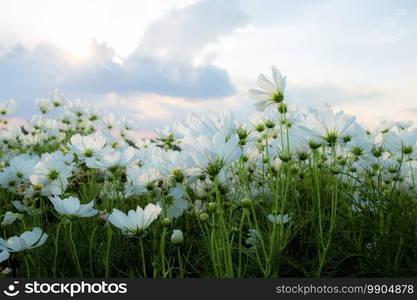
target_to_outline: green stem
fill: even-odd
[[[53,277],[56,278],[57,259],[58,255],[58,243],[59,239],[60,229],[62,225],[63,221],[61,220],[58,224],[57,226],[56,235],[54,243],[55,250],[54,253],[53,273]]]
[[[110,277],[110,253],[112,237],[112,229],[110,226],[108,229],[108,235],[106,251],[105,258],[105,277],[108,278]]]
[[[69,225],[69,236],[71,245],[73,250],[74,258],[76,266],[77,269],[79,274],[80,278],[83,278],[82,268],[81,268],[77,252],[75,244],[73,238],[72,226],[72,222],[70,222]]]
[[[139,238],[139,242],[141,251],[142,269],[143,275],[146,279],[147,276],[146,267],[146,264],[144,250],[142,238]]]

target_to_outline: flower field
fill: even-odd
[[[17,105],[12,99],[0,103],[3,126],[0,132],[0,192],[1,196],[0,267],[1,276],[20,277],[212,277],[225,278],[260,277],[415,277],[417,273],[417,198],[416,188],[417,130],[411,122],[383,122],[374,129],[364,128],[350,115],[332,110],[328,105],[316,107],[294,107],[285,97],[285,77],[273,66],[271,79],[261,74],[258,78],[259,88],[249,90],[259,114],[242,124],[229,112],[209,112],[201,116],[191,115],[184,121],[156,131],[157,137],[150,139],[137,138],[135,122],[125,119],[119,119],[99,107],[65,98],[56,90],[47,98],[37,100],[40,114],[33,116],[24,126],[13,126],[6,122]]]

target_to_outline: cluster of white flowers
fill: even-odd
[[[0,132],[0,146],[2,154],[0,165],[0,186],[14,196],[13,206],[22,214],[40,214],[38,200],[43,197],[49,200],[59,216],[66,217],[92,217],[99,213],[94,201],[84,204],[75,196],[79,183],[89,176],[95,176],[102,186],[100,197],[116,199],[107,209],[109,222],[127,234],[135,234],[144,230],[160,215],[166,218],[178,218],[184,213],[204,213],[207,204],[204,200],[213,185],[219,187],[223,194],[232,201],[248,197],[252,199],[259,195],[269,195],[273,193],[268,185],[259,184],[264,178],[265,169],[272,174],[284,163],[295,161],[300,164],[308,163],[312,156],[320,157],[321,164],[330,167],[341,181],[356,184],[369,180],[378,184],[393,185],[410,193],[415,193],[415,176],[417,160],[417,129],[413,127],[411,122],[384,122],[374,130],[370,131],[357,123],[355,118],[343,112],[335,112],[327,105],[309,109],[299,108],[287,103],[284,95],[286,78],[273,66],[273,81],[261,74],[257,80],[261,90],[250,90],[249,94],[255,101],[257,107],[263,112],[244,123],[238,122],[230,112],[217,113],[209,112],[201,116],[191,115],[184,121],[155,132],[159,135],[153,139],[140,139],[135,136],[135,124],[124,119],[120,120],[96,106],[73,100],[66,99],[56,90],[48,98],[36,100],[41,113],[22,126],[6,126]],[[6,240],[0,239],[0,261],[7,259],[10,252],[22,251],[43,245],[47,237],[38,227],[31,232],[25,232],[19,237],[13,237]],[[139,206],[126,214],[117,209],[119,201],[131,197],[148,201],[144,209]],[[292,216],[269,212],[265,216],[272,223],[291,223]],[[242,167],[251,173],[250,184],[240,189],[236,177]],[[11,99],[0,104],[0,114],[4,116],[12,113],[16,105]],[[6,226],[18,218],[19,213],[5,212],[2,225]],[[172,238],[177,242],[184,238],[177,230]],[[252,229],[251,244],[256,237]],[[365,205],[358,199],[358,206]]]

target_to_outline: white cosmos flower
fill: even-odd
[[[52,91],[50,95],[50,100],[51,98],[52,104],[56,107],[58,107],[63,105],[67,102],[65,102],[63,94],[57,89],[56,89]]]
[[[16,108],[16,104],[15,100],[11,99],[9,99],[0,103],[0,114],[2,115],[6,115],[10,114],[14,112]]]
[[[147,138],[142,138],[140,139],[135,141],[135,146],[140,149],[144,148],[148,148],[152,146],[152,142],[153,143],[151,139]]]
[[[10,255],[10,253],[6,250],[4,250],[0,252],[0,263],[8,259]]]
[[[280,215],[282,214],[273,215],[275,214],[269,214],[268,216],[268,220],[273,223],[278,224],[282,223],[283,224],[287,223],[290,219],[288,215],[289,214]]]
[[[30,177],[31,183],[41,189],[42,195],[48,196],[51,195],[60,195],[66,190],[68,183],[68,178],[72,176],[72,172],[74,167],[72,163],[71,164],[72,157],[68,155],[64,155],[62,152],[58,151],[53,153],[44,153],[41,158],[39,162],[34,167],[33,173]]]
[[[86,112],[87,114],[88,120],[92,122],[95,122],[100,120],[102,115],[103,115],[103,111],[102,108],[96,105],[92,105],[88,107]]]
[[[196,138],[201,135],[207,136],[210,140],[217,132],[224,132],[226,135],[236,131],[237,124],[233,114],[229,110],[220,111],[210,111],[202,115],[198,115],[192,114],[188,115],[185,122],[177,124],[175,128],[183,137],[192,137]]]
[[[117,167],[125,167],[133,165],[139,161],[138,151],[134,148],[129,146],[121,149],[106,148],[106,152],[99,157],[90,159],[87,159],[86,163],[89,168],[107,169],[111,169]]]
[[[154,181],[162,179],[163,177],[159,170],[155,168],[144,169],[137,166],[135,166],[127,169],[126,173],[127,177],[126,189],[130,191],[130,194],[141,194],[147,191],[146,187]]]
[[[161,208],[159,205],[149,204],[143,209],[138,205],[136,210],[129,210],[127,214],[117,209],[113,209],[112,213],[108,217],[109,222],[118,228],[122,230],[123,233],[130,234],[134,234],[139,233],[148,228],[153,221],[158,217],[161,212]]]
[[[42,232],[41,228],[36,227],[31,231],[27,231],[20,235],[21,236],[16,236],[10,237],[7,241],[1,238],[0,239],[0,250],[6,250],[9,252],[17,252],[26,250],[36,248],[44,244],[47,238],[48,238],[48,234]]]
[[[258,77],[258,84],[261,90],[255,89],[249,89],[249,96],[253,99],[257,100],[256,106],[259,111],[264,111],[267,106],[277,104],[284,100],[284,92],[286,84],[286,76],[282,76],[278,69],[274,66],[272,66],[273,82],[267,79],[265,75],[261,74]]]
[[[12,204],[18,211],[22,213],[35,214],[39,214],[41,213],[40,209],[31,209],[29,208],[20,201],[18,200],[12,200]]]
[[[334,113],[330,106],[327,104],[318,108],[311,109],[311,115],[307,118],[308,126],[306,126],[310,128],[314,131],[323,139],[330,144],[334,144],[340,141],[343,136],[349,133],[349,130],[353,130],[357,128],[354,126],[356,118],[347,114],[342,111]]]
[[[44,114],[50,110],[53,106],[52,101],[50,99],[42,98],[37,98],[36,100],[36,104],[37,104],[41,112]]]
[[[105,128],[109,130],[113,129],[116,125],[116,120],[114,115],[110,113],[106,114],[104,114],[102,115],[100,120],[102,124],[103,124]]]
[[[10,212],[10,211],[5,213],[3,219],[1,223],[1,226],[6,226],[12,224],[20,215],[21,214]]]
[[[0,185],[5,188],[14,189],[19,188],[21,184],[30,182],[29,177],[33,173],[33,168],[38,161],[39,161],[39,157],[26,154],[22,154],[12,158],[9,163],[10,166],[5,169],[0,175]]]
[[[372,150],[373,144],[363,135],[357,135],[352,138],[346,145],[347,149],[349,149],[354,155],[359,156],[367,154]]]
[[[92,201],[87,204],[81,204],[78,198],[74,197],[70,197],[62,199],[58,196],[52,196],[54,197],[49,197],[49,201],[50,200],[54,206],[55,210],[59,213],[63,215],[69,216],[84,217],[90,217],[96,215],[99,210],[93,209],[94,201]]]
[[[117,123],[117,127],[122,131],[125,133],[128,131],[130,131],[138,128],[137,124],[131,120],[125,118],[121,118]]]
[[[227,135],[223,132],[217,132],[211,140],[206,135],[201,135],[197,138],[187,137],[182,141],[182,148],[191,155],[198,166],[204,169],[211,164],[216,163],[219,159],[224,164],[230,164],[238,160],[242,152],[239,144],[239,140],[236,134],[231,135]]]
[[[80,118],[86,114],[86,107],[84,103],[79,99],[74,99],[76,100],[69,101],[67,108],[78,118]]]
[[[389,150],[393,152],[401,154],[402,153],[411,157],[416,158],[417,156],[417,129],[412,129],[410,130],[402,130],[398,133],[391,131],[387,133],[384,137],[384,146]]]
[[[106,138],[98,132],[94,134],[86,136],[81,136],[79,133],[71,137],[71,145],[69,145],[70,150],[74,152],[80,159],[84,160],[90,158],[96,157],[100,157],[104,152],[104,148],[107,142]]]
[[[171,176],[174,171],[181,171],[184,175],[188,176],[197,175],[200,171],[197,167],[196,169],[194,161],[188,152],[182,151],[157,151],[160,153],[155,153],[159,159],[154,162],[154,167],[158,168],[163,175],[167,176]]]
[[[248,232],[248,237],[245,241],[245,243],[253,248],[255,248],[259,246],[261,236],[257,230],[255,229],[249,229]]]
[[[183,187],[181,185],[177,184],[176,186],[170,189],[170,195],[172,196],[167,199],[171,202],[169,203],[163,203],[157,202],[164,208],[166,215],[166,217],[171,218],[173,218],[181,216],[186,209],[187,209],[189,205],[188,201],[184,199],[185,192]]]
[[[181,230],[175,229],[177,230],[173,230],[173,232],[171,236],[171,242],[174,244],[181,244],[183,242],[184,238],[183,232]]]
[[[413,121],[409,121],[411,120],[407,121],[399,121],[395,122],[395,126],[399,129],[397,130],[406,130],[410,128],[413,124]]]

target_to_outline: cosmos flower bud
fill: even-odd
[[[253,202],[250,198],[243,198],[241,201],[241,203],[242,207],[246,208],[250,208],[252,206]]]
[[[171,242],[174,244],[180,244],[182,243],[184,239],[183,232],[180,230],[173,230],[173,232],[171,236]]]
[[[208,209],[211,213],[212,212],[216,211],[217,208],[217,204],[214,202],[210,202],[208,205]]]
[[[199,218],[201,222],[205,222],[208,221],[209,217],[210,216],[206,213],[201,213],[199,216]]]
[[[167,227],[171,225],[172,221],[170,218],[164,218],[162,221],[162,225],[165,227]]]
[[[169,193],[166,197],[166,201],[169,203],[171,203],[174,199],[174,195],[170,194]]]

